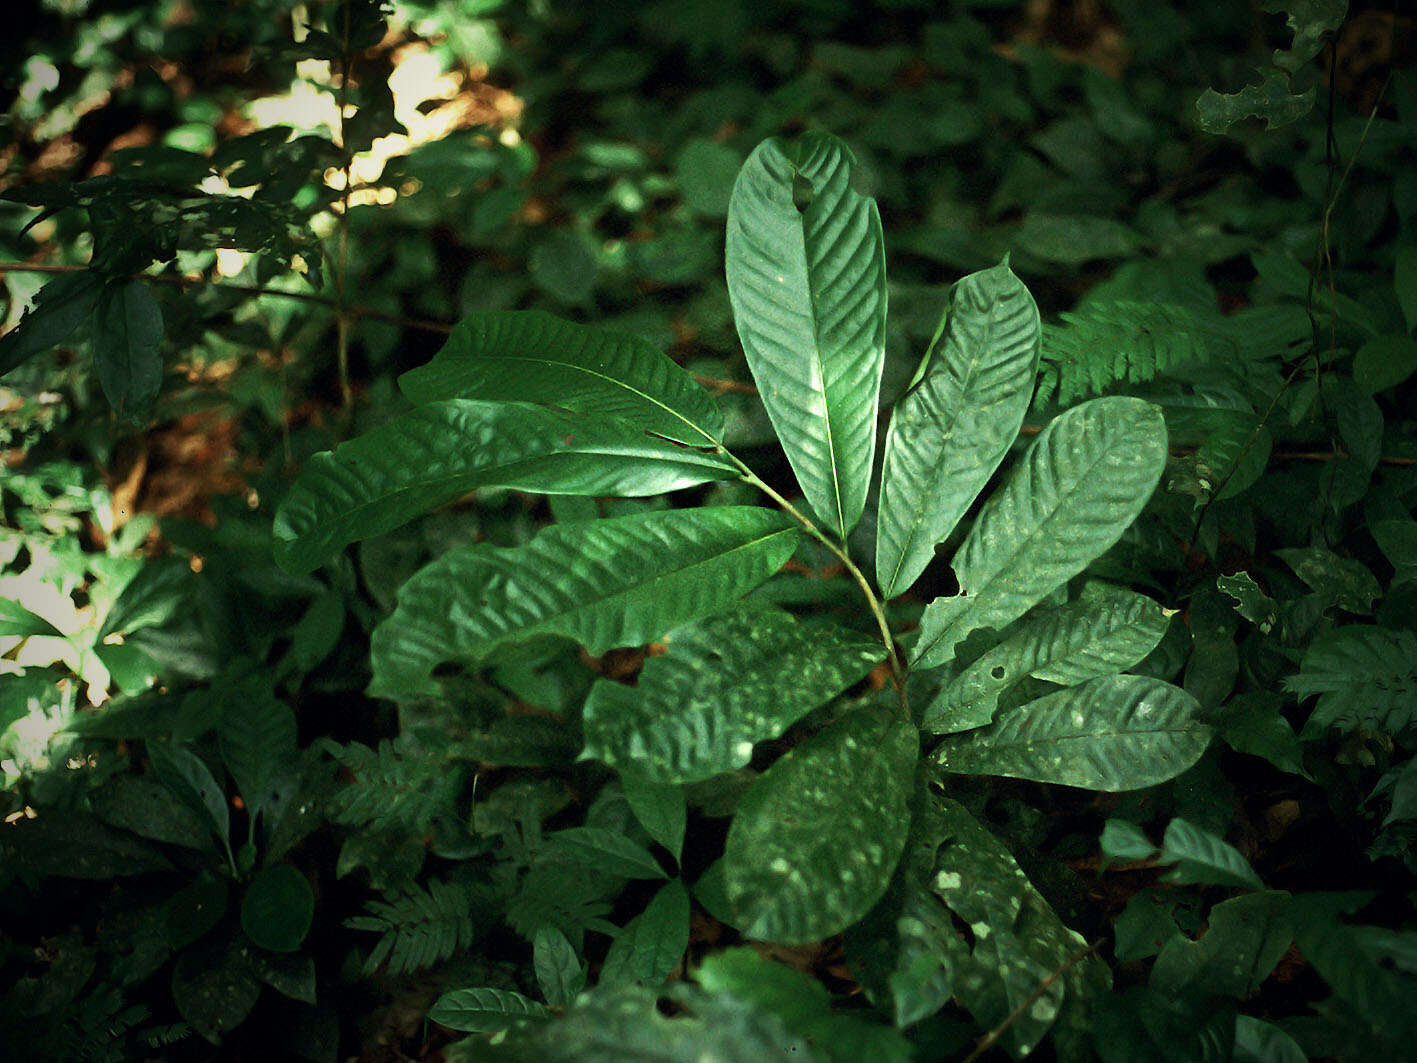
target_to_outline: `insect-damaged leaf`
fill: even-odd
[[[788,944],[811,942],[838,933],[864,916],[884,893],[906,841],[910,823],[909,804],[918,753],[918,732],[889,706],[876,704],[850,712],[781,758],[744,795],[730,830],[723,860],[726,896],[744,936]]]

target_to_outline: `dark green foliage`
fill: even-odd
[[[1404,1058],[1410,1046],[1417,825],[1417,446],[1417,184],[1412,177],[1413,77],[1404,20],[1333,0],[1245,5],[720,2],[617,5],[267,0],[191,7],[36,4],[0,45],[9,106],[0,165],[0,993],[0,1058],[137,1060],[259,1055],[325,1062],[381,1050],[413,1058],[953,1060],[1010,1056],[1107,1063]],[[428,1020],[372,1027],[369,1014]]]

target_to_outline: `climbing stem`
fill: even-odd
[[[887,650],[893,681],[904,713],[909,714],[905,683],[905,669],[896,649],[896,645],[881,603],[861,570],[852,560],[843,545],[833,541],[813,522],[777,491],[756,475],[752,469],[731,453],[723,450],[723,454],[740,470],[742,480],[764,492],[785,512],[839,559],[861,590],[878,627],[880,635]]]

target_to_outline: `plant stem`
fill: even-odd
[[[860,588],[878,627],[880,635],[887,650],[893,679],[903,711],[909,715],[905,684],[905,668],[896,650],[895,641],[888,624],[883,607],[860,568],[853,562],[845,548],[832,540],[783,496],[754,473],[752,469],[731,453],[723,449],[722,453],[741,471],[743,481],[757,487],[775,501],[781,509],[790,516],[840,560]]]
[[[351,9],[347,2],[343,7],[342,48],[338,97],[340,150],[343,158],[343,186],[341,190],[341,208],[338,223],[338,238],[335,277],[336,301],[335,310],[337,337],[337,370],[344,422],[347,426],[352,415],[353,399],[349,373],[348,347],[349,341],[349,316],[346,310],[346,277],[348,253],[348,233],[351,185],[352,181],[352,156],[348,147],[346,113],[352,58],[350,52],[351,22]]]

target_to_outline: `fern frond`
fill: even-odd
[[[1061,314],[1062,324],[1044,324],[1042,332],[1042,369],[1036,401],[1041,406],[1054,397],[1061,406],[1087,395],[1101,392],[1115,384],[1144,382],[1174,366],[1207,360],[1213,355],[1203,327],[1194,312],[1177,304],[1127,300],[1095,301],[1078,310]]]
[[[572,938],[587,929],[607,929],[606,918],[612,910],[612,899],[623,887],[624,879],[599,875],[563,861],[547,861],[534,864],[523,877],[519,891],[507,904],[505,918],[508,924],[516,933],[530,941],[541,926],[553,926]]]
[[[1393,630],[1371,625],[1343,626],[1315,640],[1304,656],[1299,673],[1286,679],[1286,688],[1302,697],[1319,693],[1318,701],[1303,730],[1302,737],[1316,737],[1331,729],[1345,733],[1359,730],[1396,736],[1417,728],[1417,634],[1406,630]]]
[[[470,946],[476,936],[482,911],[472,888],[464,883],[434,879],[425,891],[417,887],[387,894],[385,900],[373,900],[366,904],[367,915],[354,917],[345,921],[346,927],[382,934],[363,967],[370,975],[383,964],[391,974],[402,974],[433,965]]]
[[[436,817],[449,811],[462,786],[462,773],[442,759],[398,739],[381,741],[375,750],[356,742],[343,746],[330,743],[329,748],[342,765],[350,770],[354,778],[338,790],[329,801],[332,818],[342,824],[420,835],[427,832]]]

